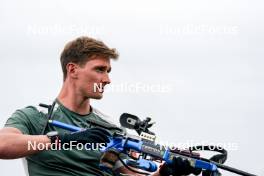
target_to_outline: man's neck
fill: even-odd
[[[79,94],[73,89],[65,85],[64,84],[57,98],[60,103],[61,103],[67,108],[72,111],[82,115],[89,114],[91,109],[90,108],[90,102],[88,98],[85,98]]]

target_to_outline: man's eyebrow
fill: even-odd
[[[97,68],[107,70],[108,73],[110,73],[112,69],[111,67],[108,68],[107,66],[99,65],[94,67]]]

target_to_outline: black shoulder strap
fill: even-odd
[[[38,105],[40,106],[48,109],[48,112],[46,116],[47,116],[47,121],[42,131],[41,132],[41,133],[43,136],[48,125],[49,120],[52,119],[52,114],[57,101],[56,102],[56,98],[51,105],[49,105],[41,103]]]

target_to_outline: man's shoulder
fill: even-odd
[[[20,109],[17,109],[16,112],[20,113],[30,118],[31,117],[35,117],[37,116],[46,114],[48,112],[47,108],[43,108],[37,105],[29,105],[25,107]]]
[[[36,115],[38,112],[37,108],[35,106],[31,105],[27,106],[23,108],[17,109],[15,112],[15,114],[21,114],[23,116],[27,117],[31,117],[32,115]]]
[[[7,127],[13,127],[19,129],[22,133],[27,134],[38,134],[38,131],[42,128],[45,123],[45,118],[44,114],[41,114],[37,107],[37,106],[30,105],[23,108],[17,109],[7,120],[4,126]]]

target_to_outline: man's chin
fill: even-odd
[[[97,94],[89,98],[95,99],[99,99],[98,100],[103,98],[103,93],[99,93],[101,94]]]

